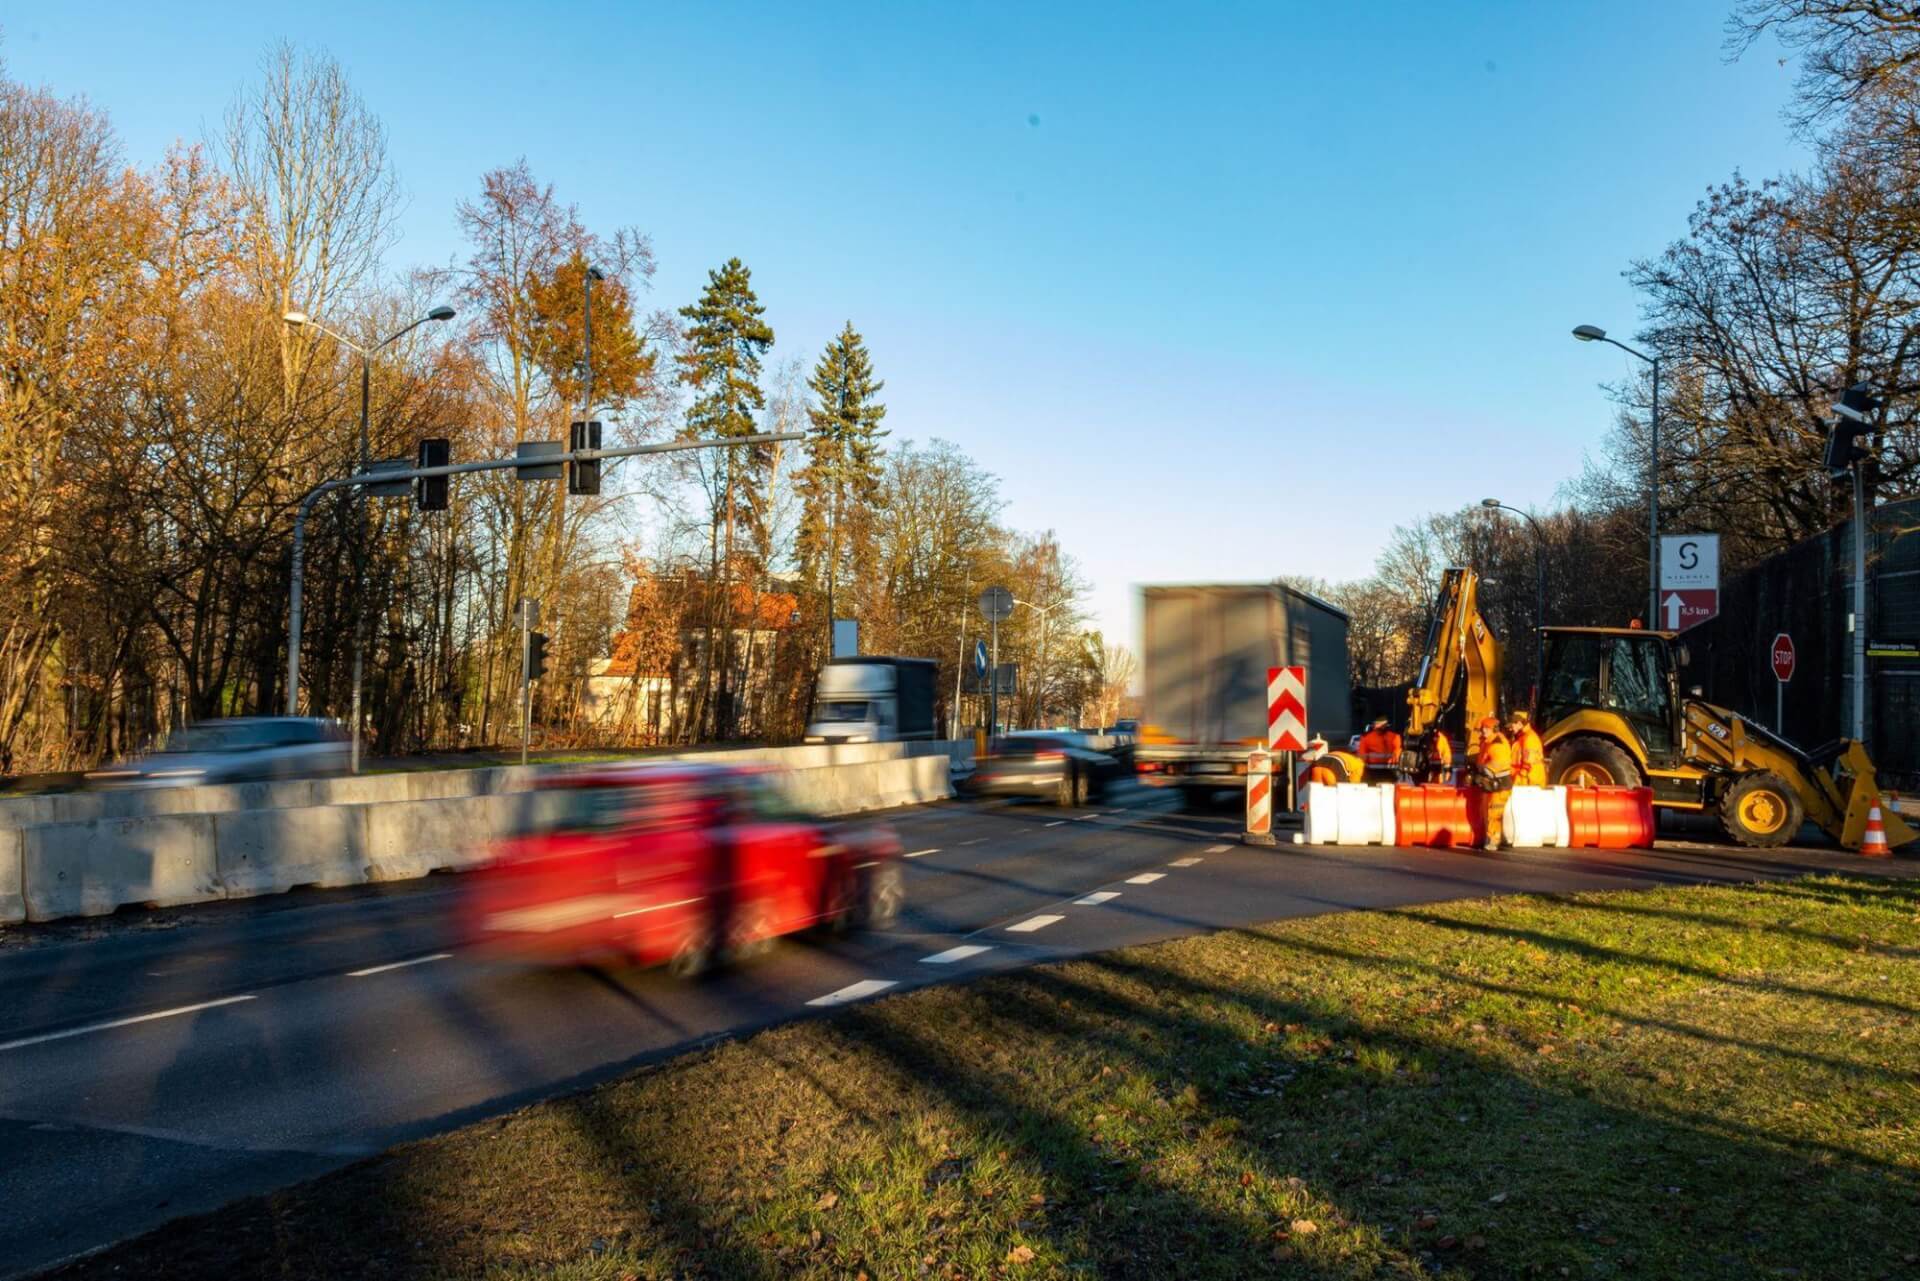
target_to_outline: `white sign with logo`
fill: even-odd
[[[1663,535],[1660,540],[1659,615],[1654,626],[1671,631],[1681,631],[1704,622],[1717,615],[1719,586],[1719,536],[1714,534]]]

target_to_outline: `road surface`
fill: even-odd
[[[459,879],[237,902],[181,915],[179,928],[125,928],[0,950],[0,1277],[19,1276],[184,1215],[305,1178],[394,1144],[610,1076],[702,1043],[878,995],[1101,949],[1290,916],[1509,892],[1613,888],[1888,867],[1834,851],[1750,852],[1689,847],[1634,853],[1524,852],[1498,856],[1439,851],[1242,846],[1233,817],[1181,815],[1150,794],[1130,804],[1069,811],[1036,804],[937,804],[894,814],[909,857],[907,911],[892,930],[849,938],[790,940],[745,970],[685,984],[657,972],[543,971],[463,956],[449,919]]]

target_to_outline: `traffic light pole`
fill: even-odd
[[[522,672],[522,738],[520,764],[524,767],[528,762],[530,734],[531,694],[532,676],[531,671],[530,610],[527,600],[523,598],[520,604]]]
[[[589,462],[633,456],[804,440],[804,432],[760,433],[736,438],[683,440],[611,449],[584,449],[539,457],[536,463],[522,457],[392,471],[367,472],[323,482],[307,492],[296,506],[292,543],[286,709],[289,716],[297,715],[303,620],[303,584],[306,522],[314,503],[327,493],[379,483],[397,482],[568,462]]]
[[[1852,466],[1853,512],[1853,576],[1852,663],[1855,686],[1852,713],[1852,739],[1864,743],[1866,737],[1867,661],[1867,616],[1865,543],[1867,535],[1867,516],[1865,500],[1864,459],[1857,459]]]

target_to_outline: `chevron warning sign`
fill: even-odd
[[[1306,670],[1303,665],[1268,668],[1268,751],[1305,751],[1307,744]]]

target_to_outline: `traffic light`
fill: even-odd
[[[443,511],[448,509],[449,478],[445,476],[415,478],[415,494],[418,509],[424,511]],[[418,443],[417,466],[421,468],[442,467],[451,465],[449,438],[424,438]]]
[[[600,493],[600,460],[568,460],[567,483],[568,493],[579,495],[596,495]],[[569,451],[601,449],[602,425],[599,421],[576,421],[571,424]]]
[[[1875,419],[1883,403],[1872,396],[1863,384],[1847,388],[1840,400],[1831,405],[1836,417],[1829,423],[1824,459],[1825,468],[1834,473],[1843,472],[1856,462],[1871,456],[1865,440],[1875,429]]]
[[[548,638],[546,634],[538,632],[528,633],[526,664],[527,678],[529,682],[540,679],[546,671]]]

